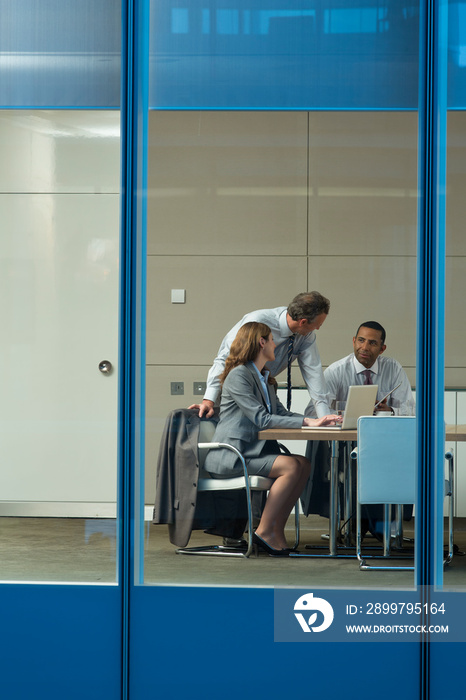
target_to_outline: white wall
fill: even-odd
[[[2,159],[0,174],[0,315],[3,323],[0,344],[0,380],[2,396],[0,412],[0,514],[115,515],[117,472],[117,400],[119,264],[119,112],[27,111],[0,111],[0,143]],[[111,360],[116,371],[107,378],[97,368],[102,359]]]

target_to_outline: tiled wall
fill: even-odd
[[[203,381],[223,336],[246,311],[287,304],[297,292],[315,288],[331,299],[331,312],[317,339],[324,367],[352,350],[352,337],[360,321],[377,319],[387,328],[387,352],[403,364],[414,386],[415,378],[417,164],[417,117],[416,113],[264,112],[151,112],[149,124],[147,411],[146,500],[151,501],[155,487],[154,470],[160,435],[168,410],[197,401],[192,391],[193,381]],[[456,385],[466,385],[466,361],[452,347],[448,351],[447,382]],[[458,267],[448,281],[458,290],[462,288],[461,258],[449,258],[448,265]],[[186,289],[186,304],[171,304],[170,289]],[[171,381],[184,381],[185,396],[170,396]],[[451,236],[449,254],[464,245],[460,233]],[[456,128],[462,134],[461,118]],[[456,207],[462,207],[460,192]],[[293,379],[299,384],[299,369]]]
[[[151,502],[155,488],[154,470],[160,436],[167,411],[197,401],[192,390],[193,381],[203,381],[224,334],[247,311],[287,304],[297,292],[315,288],[331,299],[331,312],[317,339],[324,367],[352,350],[352,336],[361,320],[379,320],[387,330],[387,353],[402,362],[414,387],[415,381],[416,323],[417,116],[414,112],[151,112],[149,122],[147,407],[146,501]],[[446,387],[466,388],[465,332],[461,320],[465,294],[466,238],[464,234],[466,167],[466,121],[464,113],[449,113],[448,130]],[[170,304],[170,289],[186,289],[186,304]],[[171,381],[184,381],[185,396],[170,396]],[[299,370],[295,370],[294,382],[299,384]]]

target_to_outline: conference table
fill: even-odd
[[[447,441],[452,442],[466,442],[466,424],[459,425],[447,425],[446,430],[445,437]]]
[[[339,524],[338,519],[338,465],[339,443],[357,441],[357,429],[344,430],[337,428],[328,427],[311,429],[301,428],[281,429],[277,428],[260,431],[257,436],[261,440],[278,440],[331,441],[330,479],[329,522],[329,554],[300,554],[300,556],[321,557],[331,557],[342,556],[338,553],[337,540],[337,535]]]
[[[357,429],[346,430],[328,427],[311,429],[302,428],[284,429],[277,428],[259,431],[258,436],[259,440],[274,440],[281,441],[285,440],[324,441],[331,441],[331,452],[330,475],[329,540],[329,554],[306,554],[300,553],[296,556],[321,557],[332,557],[343,556],[338,552],[337,535],[339,524],[338,491],[338,463],[339,445],[343,442],[357,441]],[[466,425],[446,425],[445,441],[454,442],[466,442]]]

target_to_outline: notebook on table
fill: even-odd
[[[373,414],[377,396],[378,385],[356,385],[349,388],[342,424],[331,426],[303,426],[303,430],[334,430],[357,429],[357,421],[360,416],[365,416]]]

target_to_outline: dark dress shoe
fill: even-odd
[[[253,535],[253,544],[257,545],[261,549],[271,556],[277,556],[281,557],[285,556],[289,556],[291,550],[287,548],[285,549],[276,549],[272,547],[264,540],[254,532]]]
[[[246,540],[242,539],[237,539],[228,537],[224,537],[223,540],[223,546],[225,547],[241,549],[247,549],[247,544]]]

